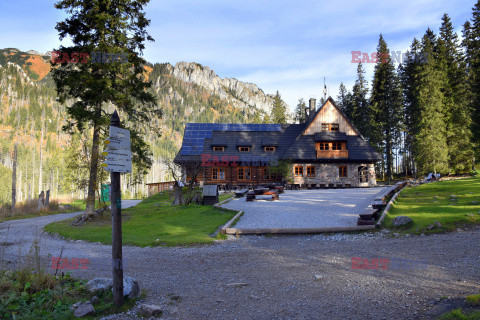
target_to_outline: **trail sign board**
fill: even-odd
[[[110,172],[129,173],[132,171],[131,158],[131,150],[130,131],[128,130],[119,128],[114,126],[110,126],[110,135],[108,139],[103,142],[109,147],[101,153],[105,157],[105,161],[100,165]]]

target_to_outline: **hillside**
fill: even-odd
[[[40,190],[51,189],[54,194],[79,194],[78,186],[84,189],[87,168],[81,164],[88,162],[88,136],[74,136],[75,141],[61,130],[66,118],[66,106],[56,102],[56,94],[53,82],[50,76],[50,56],[33,51],[22,52],[16,48],[0,49],[0,180],[10,182],[11,172],[11,158],[14,143],[18,142],[18,166],[17,173],[18,197],[22,200],[37,195]],[[155,132],[145,132],[153,153],[154,164],[150,172],[143,182],[152,182],[169,179],[167,172],[161,163],[162,159],[172,157],[180,147],[185,122],[235,122],[244,123],[259,122],[269,111],[273,102],[272,96],[266,94],[254,84],[246,83],[230,78],[219,78],[211,68],[195,63],[180,62],[173,66],[167,63],[149,65],[144,69],[153,85],[152,89],[163,112],[162,119],[152,119],[151,123],[159,130]],[[130,175],[124,175],[124,187],[136,190],[143,185],[141,177]],[[0,204],[9,201],[11,191],[10,183],[0,185]]]

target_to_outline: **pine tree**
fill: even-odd
[[[470,94],[468,103],[472,111],[472,125],[473,139],[476,146],[477,154],[477,159],[480,155],[478,146],[480,145],[480,0],[479,0],[473,8],[471,23],[467,21],[464,25],[463,34],[464,39],[463,44],[466,54],[466,65],[468,77],[468,90]]]
[[[402,127],[402,101],[400,85],[394,66],[391,60],[386,58],[389,52],[387,45],[381,34],[380,36],[377,51],[379,59],[375,66],[374,77],[372,85],[371,106],[371,110],[374,120],[371,126],[370,141],[384,155],[385,161],[386,173],[389,180],[392,180],[393,170],[393,150],[396,146]]]
[[[374,121],[374,116],[370,107],[369,102],[367,97],[368,93],[368,83],[365,78],[365,70],[360,62],[357,67],[357,78],[353,87],[351,96],[349,98],[349,104],[350,108],[347,108],[349,116],[349,118],[360,132],[368,139],[373,135],[372,129],[375,125],[373,121]]]
[[[280,95],[278,91],[277,91],[275,97],[274,95],[274,100],[273,107],[272,107],[270,119],[269,119],[271,123],[280,123],[282,124],[287,123],[287,109],[285,104],[282,100]]]
[[[424,174],[430,172],[439,173],[444,173],[448,172],[448,154],[446,128],[443,106],[444,95],[442,91],[445,78],[444,67],[441,60],[437,56],[438,48],[436,45],[436,37],[432,31],[428,29],[422,40],[422,53],[426,58],[426,62],[422,63],[418,76],[418,96],[419,110],[418,131],[414,143],[418,166],[419,173]]]
[[[471,115],[468,104],[468,100],[466,86],[467,81],[466,76],[466,69],[463,54],[461,50],[457,34],[455,33],[449,16],[445,14],[442,19],[442,24],[440,28],[440,36],[438,40],[438,58],[444,69],[443,93],[444,97],[444,117],[446,124],[449,166],[453,170],[458,173],[469,171],[473,164],[473,151],[471,127]]]
[[[404,136],[405,149],[408,150],[408,155],[405,151],[405,157],[409,158],[404,160],[406,163],[406,170],[412,172],[410,173],[415,174],[415,166],[414,139],[418,130],[418,122],[420,118],[419,112],[418,91],[418,77],[417,77],[421,63],[420,61],[420,50],[421,44],[415,37],[407,54],[409,58],[399,66],[399,76],[403,92],[404,118]]]
[[[339,108],[345,113],[346,113],[346,109],[348,105],[348,100],[347,100],[349,92],[348,91],[344,85],[342,81],[339,87],[339,94],[336,101]]]
[[[299,99],[298,103],[294,111],[294,121],[298,123],[302,123],[300,122],[305,119],[305,108],[307,108],[307,106],[303,98],[302,98],[300,99]]]
[[[147,169],[151,164],[148,148],[138,132],[140,123],[149,124],[153,114],[161,114],[155,108],[155,97],[146,90],[151,86],[150,82],[145,81],[144,68],[146,61],[140,57],[146,40],[153,40],[145,30],[150,21],[145,18],[145,13],[141,10],[150,0],[128,0],[124,1],[108,0],[98,2],[63,0],[56,3],[55,8],[67,11],[68,17],[56,26],[61,40],[68,37],[73,45],[69,47],[60,47],[59,51],[72,57],[72,53],[96,53],[101,55],[101,62],[95,61],[93,55],[88,59],[88,63],[71,63],[64,61],[53,68],[53,77],[60,102],[64,102],[68,99],[72,99],[76,102],[66,108],[70,118],[64,129],[70,131],[76,126],[81,133],[87,125],[93,127],[92,150],[90,160],[90,172],[88,189],[87,206],[84,217],[95,209],[95,194],[97,183],[97,173],[99,158],[99,146],[101,130],[106,128],[109,123],[108,104],[112,105],[129,120],[132,140],[132,160]],[[107,54],[123,54],[128,62],[119,61],[111,56],[109,60]]]

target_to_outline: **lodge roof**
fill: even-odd
[[[225,156],[236,156],[239,161],[269,161],[273,159],[299,161],[326,162],[339,161],[339,159],[320,159],[316,157],[315,142],[322,141],[347,141],[348,159],[340,159],[345,162],[375,162],[381,160],[380,156],[352,125],[358,135],[347,135],[342,132],[320,132],[310,135],[303,134],[315,117],[325,105],[326,103],[307,120],[309,121],[299,124],[220,124],[190,123],[186,125],[182,146],[175,158],[174,162],[201,161],[201,154],[209,154],[220,157]],[[224,151],[213,151],[214,146],[225,146]],[[275,151],[265,151],[265,146],[275,146]],[[238,147],[250,147],[249,152],[241,152]],[[330,102],[334,104],[333,99],[329,98]],[[342,111],[334,105],[340,112]]]

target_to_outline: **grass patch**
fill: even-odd
[[[416,234],[452,231],[461,226],[466,226],[480,223],[480,176],[470,178],[437,182],[425,184],[415,187],[408,187],[404,189],[396,200],[385,220],[385,226],[396,231]],[[398,229],[393,226],[393,219],[401,214],[412,218],[414,222],[407,227]],[[434,224],[434,220],[440,222],[442,226],[431,229],[426,228],[430,225]]]
[[[145,247],[163,245],[170,246],[212,243],[214,239],[209,236],[221,225],[229,221],[236,214],[230,211],[219,209],[212,206],[204,206],[192,204],[188,206],[171,206],[172,199],[171,192],[165,191],[149,197],[136,206],[122,210],[123,243]],[[111,223],[109,215],[105,215],[101,218],[80,226],[71,226],[71,220],[56,222],[46,226],[45,231],[52,233],[56,233],[65,238],[76,239],[111,244]],[[227,198],[230,195],[221,195]]]
[[[439,319],[446,320],[480,320],[480,311],[466,312],[465,312],[460,308],[451,311],[442,315],[443,316]]]
[[[94,319],[114,313],[126,311],[134,306],[135,300],[126,299],[124,305],[120,308],[116,308],[113,303],[113,295],[110,290],[94,294],[87,291],[84,287],[86,280],[80,280],[73,278],[68,275],[54,276],[43,271],[35,272],[28,268],[24,268],[14,271],[0,271],[0,319],[76,319],[70,309],[71,304],[81,301],[88,301],[95,295],[100,299],[93,305],[97,314],[93,317],[86,317],[82,319]]]
[[[479,306],[480,304],[480,294],[475,294],[477,295],[471,295],[466,297],[467,302],[472,305],[477,306]]]
[[[220,195],[219,196],[219,202],[221,202],[227,199],[234,197],[234,195],[233,194],[225,193]]]

